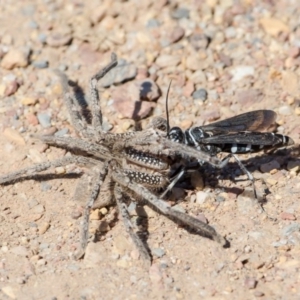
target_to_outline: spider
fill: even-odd
[[[227,243],[226,239],[217,233],[214,228],[199,220],[187,214],[174,209],[158,195],[158,191],[167,188],[171,181],[172,165],[176,163],[176,159],[194,158],[208,162],[213,165],[219,166],[221,162],[208,154],[170,140],[167,135],[168,127],[165,119],[158,117],[154,118],[144,130],[134,132],[118,133],[111,133],[103,131],[99,94],[97,88],[98,81],[117,65],[117,56],[113,53],[111,57],[111,62],[92,77],[89,84],[90,94],[90,101],[91,123],[87,122],[78,104],[76,94],[70,91],[67,78],[64,74],[58,72],[63,87],[65,103],[71,118],[72,123],[79,137],[36,136],[40,140],[51,146],[63,148],[69,150],[72,154],[56,160],[43,162],[5,175],[0,177],[0,184],[10,184],[17,180],[34,178],[37,174],[52,168],[74,164],[82,167],[86,170],[82,178],[81,186],[85,184],[88,177],[90,186],[90,193],[87,197],[81,230],[80,247],[75,258],[79,259],[83,257],[89,239],[89,216],[92,208],[112,205],[116,205],[123,221],[126,229],[140,253],[141,257],[147,261],[151,262],[151,255],[146,246],[135,231],[128,212],[126,203],[128,198],[132,201],[141,202],[178,223],[186,225],[200,234],[218,242],[224,247]]]

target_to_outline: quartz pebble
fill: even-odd
[[[278,110],[279,114],[282,115],[290,115],[292,114],[292,110],[290,106],[281,106]]]
[[[40,124],[45,128],[47,128],[51,126],[51,116],[47,113],[38,113],[37,116],[38,119]]]
[[[242,80],[245,77],[249,76],[253,76],[255,72],[255,70],[253,66],[236,66],[229,72],[231,73],[233,77],[232,76],[232,81],[235,82]]]
[[[24,50],[25,51],[18,49],[11,49],[3,58],[0,65],[1,65],[2,68],[10,70],[19,67],[23,67],[23,68],[27,66],[29,62],[28,57],[28,51]]]

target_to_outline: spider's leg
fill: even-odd
[[[82,227],[81,232],[80,247],[79,251],[75,254],[75,258],[78,259],[82,258],[85,252],[86,247],[88,242],[89,232],[89,221],[90,211],[93,206],[95,201],[97,198],[102,184],[107,174],[107,167],[103,167],[101,164],[101,168],[97,167],[94,168],[95,176],[94,178],[90,196],[86,204],[83,219]]]
[[[117,168],[112,167],[115,169],[112,173],[113,179],[122,186],[126,187],[141,197],[146,201],[148,205],[168,217],[182,224],[188,225],[190,227],[195,230],[200,234],[218,242],[224,247],[227,243],[225,238],[218,234],[214,228],[199,220],[187,214],[175,210],[166,202],[157,197],[146,188],[140,184],[131,182],[129,178],[117,171]]]
[[[70,92],[70,88],[68,84],[68,79],[66,75],[62,72],[58,70],[55,70],[56,75],[60,78],[60,81],[63,89],[64,99],[67,109],[71,118],[71,122],[74,127],[78,133],[85,137],[91,137],[92,133],[88,130],[86,121],[79,109],[77,101],[76,102],[74,98],[75,96]]]
[[[9,173],[0,177],[0,184],[8,183],[19,179],[23,177],[27,179],[33,178],[36,174],[44,171],[50,168],[65,166],[69,164],[88,165],[93,165],[97,162],[93,160],[92,159],[78,156],[68,156],[57,160],[44,162],[37,164],[31,166],[14,172]]]
[[[95,157],[103,160],[106,159],[110,159],[112,158],[111,151],[107,148],[105,146],[101,145],[77,138],[67,137],[59,137],[48,135],[44,135],[46,136],[33,136],[35,137],[49,145],[66,149],[70,149],[72,151],[79,151],[84,152]]]
[[[111,62],[92,77],[90,81],[90,101],[91,105],[92,123],[93,128],[98,132],[96,133],[101,133],[102,131],[102,116],[100,104],[100,100],[99,93],[97,89],[97,82],[102,78],[112,69],[117,66],[117,57],[115,53],[112,53],[111,58]]]
[[[122,190],[120,185],[116,184],[114,189],[114,193],[119,212],[121,214],[124,225],[126,230],[132,239],[143,259],[151,263],[151,257],[147,248],[136,233],[133,228],[133,226],[131,222],[129,213],[128,213],[126,205],[122,200],[123,196],[122,194]]]

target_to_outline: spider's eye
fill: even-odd
[[[166,131],[167,129],[165,125],[163,124],[159,126],[158,125],[158,129],[162,131]]]

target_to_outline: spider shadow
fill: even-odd
[[[244,174],[240,168],[237,162],[231,160],[224,168],[220,169],[215,168],[207,164],[205,166],[201,166],[199,170],[201,174],[205,173],[207,177],[207,181],[208,185],[214,188],[218,187],[223,189],[228,192],[238,195],[237,196],[244,192],[244,188],[234,187],[227,187],[219,185],[219,181],[217,177],[220,174],[222,180],[229,180],[235,183],[246,181],[250,181],[248,178],[244,179],[237,179],[236,177]],[[260,169],[261,165],[266,164],[274,160],[275,160],[279,163],[280,167],[278,170],[285,170],[285,166],[288,160],[292,158],[293,161],[300,163],[300,159],[297,158],[298,154],[300,151],[300,146],[298,145],[291,148],[283,149],[279,149],[275,151],[267,153],[263,153],[258,156],[251,157],[247,159],[242,159],[241,162],[247,169],[251,174],[257,171],[261,172]],[[265,196],[271,193],[267,186],[264,192]],[[257,199],[262,203],[266,203],[267,201],[266,197],[262,199]],[[255,198],[254,193],[251,197]]]
[[[82,87],[79,86],[78,83],[69,79],[68,80],[68,85],[73,88],[75,98],[77,102],[76,104],[78,105],[80,109],[80,113],[83,117],[86,123],[90,125],[91,124],[92,116],[91,110],[89,106],[89,104],[86,99],[85,94],[82,88]]]
[[[135,232],[143,243],[151,257],[153,260],[153,256],[151,250],[148,243],[149,233],[149,218],[144,208],[144,205],[140,204],[142,205],[137,205],[136,208],[137,215],[136,224],[138,227],[140,229]]]

